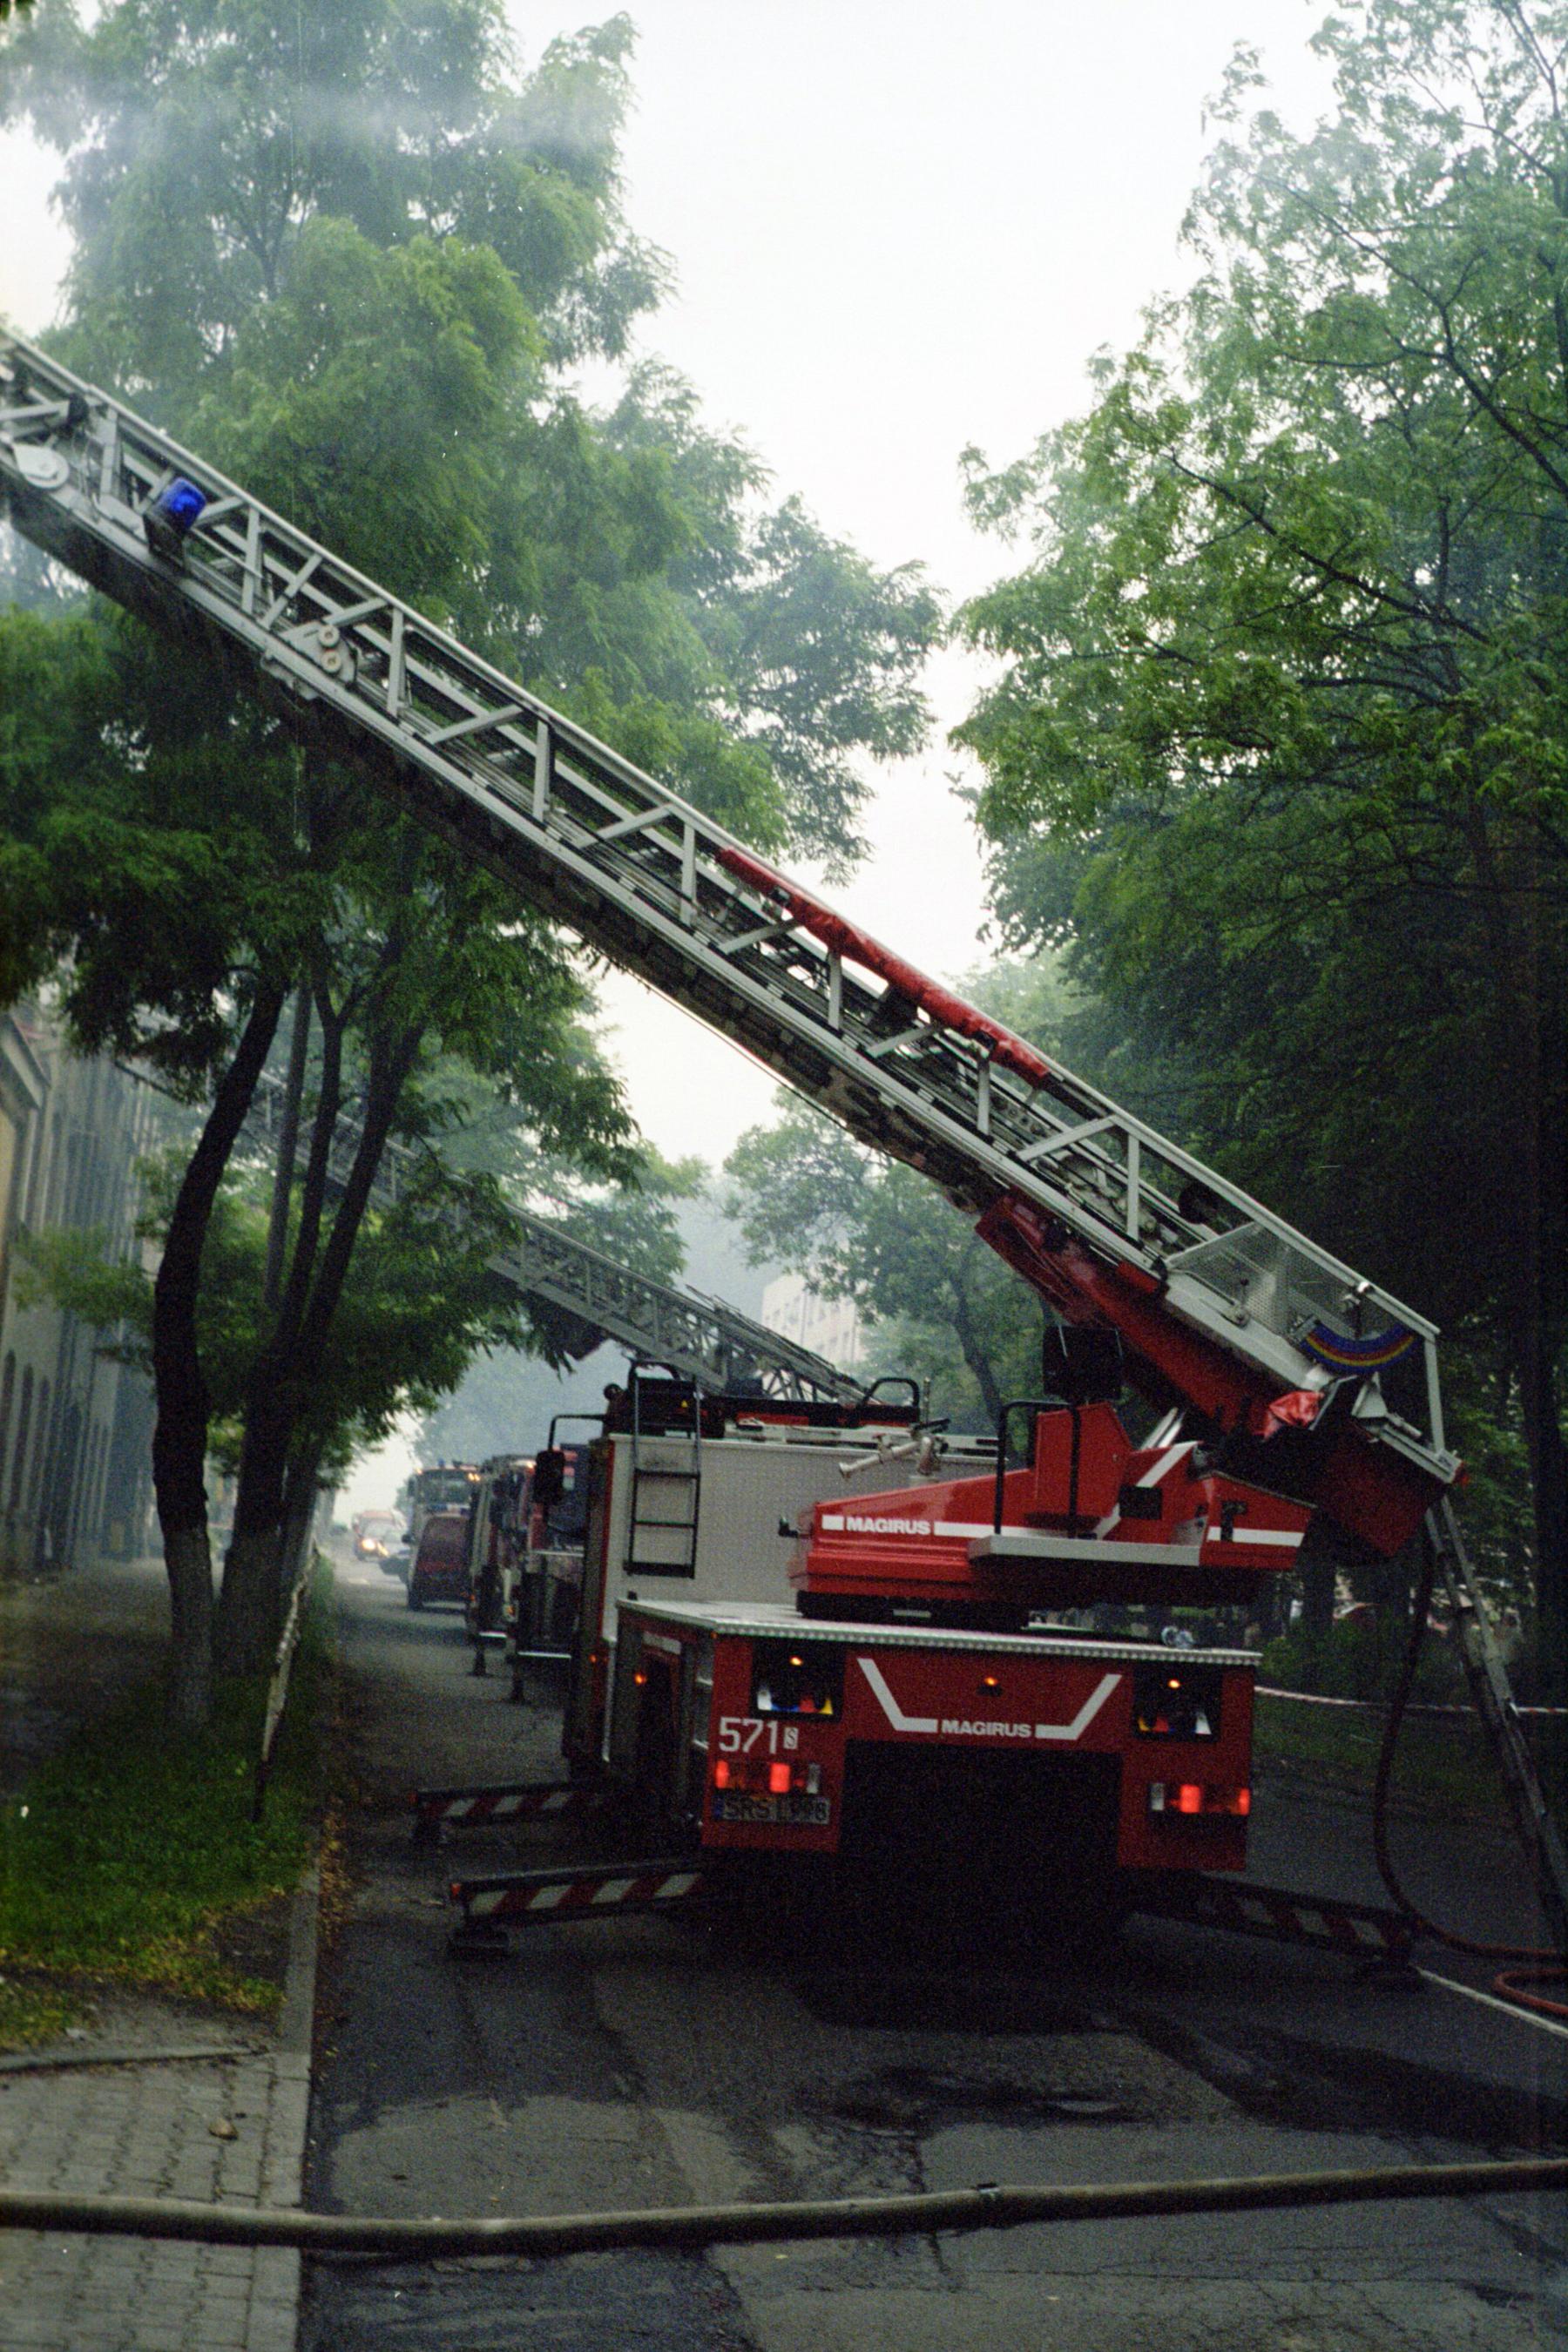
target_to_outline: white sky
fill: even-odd
[[[642,340],[693,379],[715,423],[738,428],[771,466],[780,493],[799,490],[825,526],[886,565],[920,559],[952,596],[973,593],[1006,567],[1005,550],[970,532],[959,499],[958,457],[970,443],[1004,463],[1085,404],[1087,359],[1134,337],[1143,304],[1184,274],[1178,228],[1209,142],[1203,113],[1238,38],[1262,47],[1282,111],[1313,113],[1328,87],[1305,41],[1326,10],[1314,0],[970,0],[961,10],[899,0],[634,0],[638,103],[625,152],[629,219],[675,258],[678,289]],[[949,782],[968,766],[942,740],[967,711],[980,672],[952,652],[934,662],[928,685],[939,722],[927,752],[882,774],[870,829],[874,856],[834,901],[916,963],[951,977],[984,960],[981,864],[973,832]],[[661,1148],[721,1160],[741,1129],[768,1116],[773,1081],[636,982],[617,979],[605,995],[639,1119]],[[512,19],[531,45],[543,12],[512,0]]]
[[[1327,94],[1322,71],[1305,48],[1323,0],[971,0],[956,10],[922,0],[628,0],[639,34],[625,176],[630,221],[674,257],[679,289],[641,340],[692,378],[714,423],[739,429],[772,468],[779,495],[798,491],[823,524],[885,565],[919,558],[951,594],[971,593],[1006,566],[1005,551],[970,534],[958,499],[958,453],[972,442],[1003,463],[1086,403],[1085,362],[1097,349],[1130,341],[1145,301],[1185,274],[1178,228],[1208,143],[1203,112],[1237,39],[1260,47],[1282,111],[1310,115]],[[980,859],[949,780],[963,768],[942,737],[966,712],[976,672],[951,653],[931,673],[940,727],[930,750],[881,778],[871,829],[875,856],[835,901],[915,962],[949,976],[984,959]],[[616,978],[605,993],[630,1097],[644,1130],[665,1150],[721,1160],[742,1128],[769,1115],[772,1078],[634,982]],[[0,142],[6,233],[0,253],[0,308],[24,332],[48,323],[65,247],[46,205],[51,165],[15,138]],[[524,54],[594,16],[590,5],[509,0]]]

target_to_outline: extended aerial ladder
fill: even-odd
[[[860,1395],[863,1384],[813,1351],[713,1297],[634,1271],[543,1217],[513,1209],[518,1237],[490,1260],[492,1272],[525,1297],[563,1311],[640,1360],[665,1365],[706,1391],[730,1391],[755,1381],[760,1395],[849,1402]],[[370,1197],[376,1207],[391,1207],[419,1180],[422,1157],[416,1148],[394,1142],[384,1149]],[[285,1086],[269,1071],[259,1082],[247,1131],[257,1139],[271,1139],[281,1122]],[[339,1118],[329,1151],[328,1187],[342,1190],[357,1150],[360,1129],[351,1109]]]
[[[1180,1399],[1217,1429],[1256,1431],[1289,1395],[1335,1402],[1342,1374],[1352,1388],[1303,1477],[1312,1501],[1385,1550],[1398,1549],[1458,1467],[1444,1441],[1435,1327],[1113,1102],[918,972],[766,866],[722,828],[156,430],[30,346],[0,341],[0,482],[16,527],[105,593],[217,656],[302,730],[329,742],[600,951],[645,978],[830,1112],[859,1139],[926,1172],[1068,1319],[1109,1321],[1122,1334],[1135,1382]]]
[[[1195,1159],[792,885],[689,804],[128,410],[19,339],[0,339],[0,488],[18,530],[103,592],[217,658],[305,735],[353,761],[542,910],[721,1033],[873,1147],[927,1173],[1066,1322],[1109,1326],[1119,1334],[1131,1383],[1226,1444],[1233,1468],[1267,1441],[1269,1479],[1385,1554],[1399,1549],[1451,1483],[1459,1466],[1445,1443],[1435,1327]]]

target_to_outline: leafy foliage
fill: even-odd
[[[518,63],[499,0],[363,0],[289,25],[258,0],[117,0],[90,15],[63,3],[16,39],[0,98],[63,156],[58,201],[75,245],[59,351],[246,480],[247,486],[762,845],[851,859],[867,783],[858,761],[910,747],[927,725],[915,676],[938,606],[912,568],[879,574],[789,502],[767,513],[756,461],[701,426],[689,390],[659,369],[634,371],[612,415],[586,411],[566,371],[585,359],[614,360],[663,285],[662,261],[626,229],[617,174],[633,32],[620,16]],[[309,1123],[285,1273],[258,1323],[257,1267],[224,1269],[235,1327],[250,1332],[241,1483],[219,1633],[241,1663],[265,1654],[266,1609],[245,1621],[242,1595],[316,1466],[408,1400],[432,1402],[479,1341],[526,1336],[516,1310],[468,1296],[466,1253],[420,1292],[440,1221],[460,1194],[480,1271],[503,1205],[489,1182],[432,1173],[446,1203],[430,1230],[367,1214],[378,1156],[399,1125],[431,1140],[447,1123],[439,1097],[455,1064],[479,1074],[531,1129],[532,1151],[601,1183],[635,1173],[625,1108],[588,1033],[583,962],[496,883],[382,806],[354,772],[300,750],[223,680],[153,651],[136,628],[93,616],[52,641],[17,623],[0,656],[43,709],[0,739],[0,788],[16,831],[2,855],[23,919],[0,975],[20,986],[66,958],[65,1009],[79,1042],[139,1054],[192,1098],[212,1086],[215,1106],[168,1213],[151,1330],[160,1402],[154,1467],[164,1533],[190,1537],[178,1623],[205,1619],[201,1458],[216,1392],[203,1370],[198,1277],[216,1278],[225,1233],[220,1176],[286,1000],[303,986],[319,1029]],[[525,1333],[555,1360],[581,1352],[584,1334],[535,1317]],[[328,1205],[337,1123],[358,1097],[349,1166]]]
[[[609,415],[584,410],[565,371],[586,359],[615,360],[668,282],[666,263],[626,227],[617,152],[630,90],[631,25],[625,16],[549,44],[531,70],[520,67],[499,0],[359,0],[282,29],[264,0],[117,0],[91,20],[65,1],[17,38],[0,92],[0,113],[25,117],[66,158],[58,201],[75,242],[61,355],[132,399],[309,528],[766,849],[796,848],[841,866],[860,854],[865,762],[913,749],[930,723],[916,676],[941,614],[916,566],[879,572],[789,500],[769,512],[756,458],[702,425],[690,387],[654,362],[635,368]]]
[[[355,0],[285,18],[268,0],[137,0],[87,12],[60,0],[16,41],[5,100],[71,159],[61,201],[75,247],[69,300],[88,372],[159,394],[196,384],[257,307],[278,294],[300,236],[317,219],[343,220],[377,247],[447,237],[493,251],[563,359],[618,352],[633,320],[656,299],[664,279],[662,258],[627,232],[620,210],[616,149],[628,98],[632,26],[625,16],[549,45],[531,74],[519,75],[500,0]]]
[[[1563,552],[1567,527],[1568,128],[1559,100],[1568,10],[1522,0],[1361,0],[1317,37],[1336,71],[1337,112],[1305,140],[1256,101],[1256,60],[1240,52],[1219,110],[1226,126],[1188,222],[1203,271],[1190,295],[1155,306],[1139,347],[1100,365],[1093,410],[999,473],[971,455],[975,516],[1028,544],[1026,566],[969,607],[964,628],[1005,667],[962,732],[985,764],[979,810],[1009,939],[1071,940],[1073,971],[1135,1039],[1132,1059],[1182,1105],[1181,1127],[1237,1178],[1510,1364],[1509,1413],[1523,1416],[1536,1505],[1535,1549],[1557,1618],[1568,1503],[1557,1372],[1568,1321],[1568,808]]]

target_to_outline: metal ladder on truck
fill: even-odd
[[[1458,1473],[1444,1433],[1436,1327],[1147,1125],[849,923],[658,782],[116,402],[21,340],[0,336],[0,496],[22,533],[109,595],[212,656],[268,699],[300,736],[342,753],[546,914],[716,1029],[872,1147],[927,1174],[1064,1319],[1106,1323],[1120,1333],[1132,1384],[1185,1403],[1205,1427],[1237,1444],[1289,1426],[1292,1492],[1388,1554],[1413,1535]]]
[[[701,1480],[701,1389],[691,1380],[647,1381],[634,1366],[632,1376],[631,1475],[625,1573],[688,1578],[695,1574]],[[661,1408],[657,1431],[644,1426],[644,1408],[656,1392]]]
[[[1412,1528],[1458,1467],[1444,1441],[1435,1327],[1105,1096],[952,995],[762,862],[721,827],[114,401],[20,340],[0,337],[0,492],[18,530],[90,583],[248,679],[301,734],[333,745],[544,911],[741,1046],[871,1147],[915,1166],[986,1225],[987,1237],[1069,1318],[1109,1320],[1121,1332],[1132,1369],[1171,1384],[1200,1412],[1223,1427],[1299,1390],[1323,1391],[1344,1347],[1399,1355],[1400,1393],[1385,1397],[1376,1373],[1359,1384],[1339,1449],[1365,1475],[1342,1482],[1331,1506],[1346,1524],[1401,1512]]]

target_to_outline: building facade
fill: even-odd
[[[103,1353],[105,1337],[46,1297],[24,1303],[19,1278],[21,1237],[56,1231],[96,1235],[108,1256],[121,1260],[138,1252],[139,1166],[157,1136],[156,1098],[106,1059],[85,1060],[69,1054],[46,1009],[26,1003],[0,1016],[0,1576],[36,1575],[101,1556],[134,1557],[148,1548],[152,1393],[147,1376]]]

